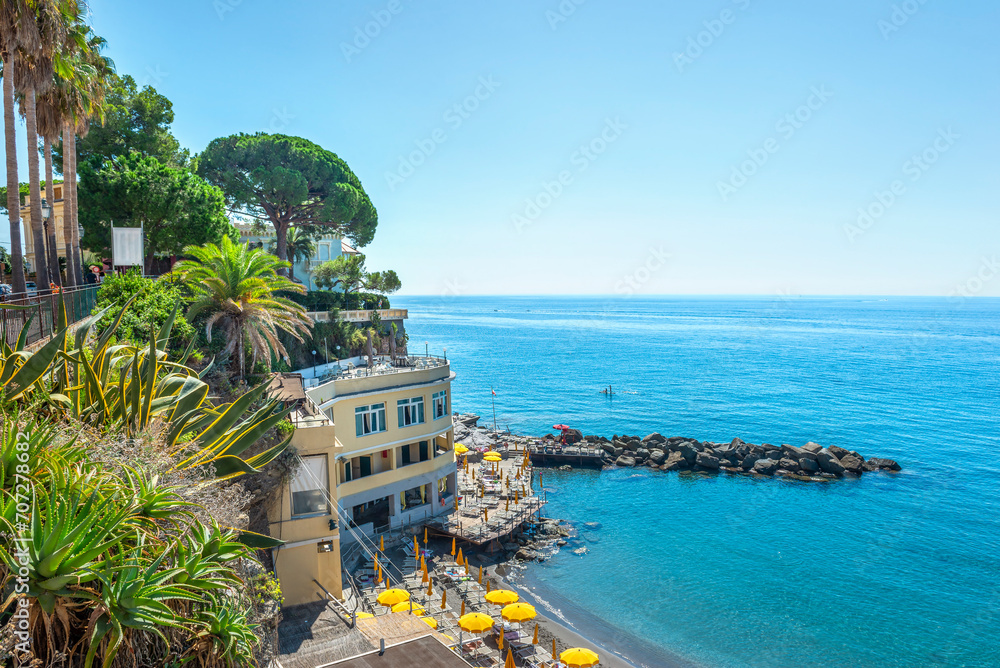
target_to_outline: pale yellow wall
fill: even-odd
[[[334,539],[332,552],[320,553],[316,543],[290,547],[286,546],[277,549],[274,554],[277,574],[284,599],[284,606],[290,606],[314,602],[321,600],[317,593],[322,594],[322,590],[312,580],[317,580],[323,587],[337,598],[342,598],[342,589],[341,560],[339,540]]]
[[[33,236],[31,228],[29,203],[30,197],[24,196],[25,205],[21,207],[20,213],[24,242],[24,257],[33,266],[34,255]],[[52,205],[52,212],[49,225],[55,224],[56,245],[59,256],[65,257],[66,244],[63,221],[63,200],[58,198]],[[61,191],[61,184],[55,186],[57,192]]]
[[[300,456],[326,455],[331,498],[338,499],[441,470],[440,478],[448,474],[446,470],[455,466],[454,441],[450,409],[451,405],[450,368],[445,367],[338,382],[337,392],[357,392],[362,388],[381,388],[387,391],[362,397],[350,396],[339,401],[326,413],[334,419],[330,425],[297,428],[291,442]],[[291,514],[291,492],[286,483],[277,500],[269,509],[271,535],[289,543],[333,538],[336,549],[330,553],[319,553],[315,542],[276,549],[278,575],[287,606],[318,600],[315,595],[317,588],[311,579],[315,578],[339,598],[341,589],[339,530],[330,528],[330,521],[337,519],[333,507],[324,515],[293,518]],[[354,407],[380,402],[386,403],[387,431],[358,438],[355,433]],[[370,453],[373,461],[372,475],[343,484],[343,463],[338,463],[338,456],[350,457],[351,452],[385,446]],[[396,400],[418,396],[424,396],[425,423],[399,429],[397,422]],[[388,445],[401,440],[409,443],[428,439],[431,449],[431,459],[401,467],[397,459],[397,444]],[[432,419],[432,394],[445,389],[449,393],[447,415],[437,420]],[[425,387],[397,389],[397,385],[429,382],[440,381]],[[324,385],[309,392],[315,400],[321,401]],[[447,450],[445,454],[434,457],[435,448]],[[389,457],[381,458],[381,449],[388,450]],[[442,430],[448,430],[438,436],[428,436]]]

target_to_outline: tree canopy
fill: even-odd
[[[186,168],[164,164],[154,157],[134,153],[104,163],[97,167],[90,163],[82,164],[80,170],[80,219],[87,233],[84,240],[91,250],[107,250],[110,246],[110,220],[117,226],[144,227],[147,271],[154,256],[180,254],[185,246],[219,242],[223,237],[235,234],[227,216],[222,192]]]
[[[363,254],[355,255],[342,255],[317,267],[313,273],[313,278],[320,288],[331,288],[340,287],[344,292],[346,301],[361,289],[365,289],[371,292],[386,295],[397,291],[402,287],[400,279],[394,270],[388,270],[377,272],[368,272],[366,266],[366,260]]]
[[[184,165],[190,162],[189,152],[182,148],[169,129],[175,118],[171,101],[148,84],[140,89],[131,75],[112,75],[103,105],[103,119],[93,119],[86,137],[77,139],[77,158],[80,165],[87,163],[98,167],[108,160],[116,160],[133,152],[154,157],[168,165]],[[57,169],[62,173],[63,163],[63,148],[57,143],[53,148],[53,158]]]
[[[377,225],[377,212],[357,177],[343,160],[333,153],[304,138],[265,133],[247,134],[242,133],[213,140],[198,158],[198,173],[222,189],[228,203],[235,213],[270,222],[275,227],[277,256],[287,262],[287,233],[291,227],[303,227],[313,231],[335,232],[347,237],[359,248],[372,242]]]

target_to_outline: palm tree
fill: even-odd
[[[207,313],[206,338],[211,342],[213,327],[221,325],[227,344],[222,354],[236,353],[240,378],[245,376],[245,344],[249,343],[252,363],[269,357],[271,352],[287,361],[288,354],[278,337],[277,329],[284,330],[300,342],[309,330],[311,322],[302,306],[275,294],[281,291],[305,293],[304,287],[277,273],[289,264],[260,249],[233,242],[225,236],[219,245],[187,246],[183,252],[194,259],[178,262],[174,268],[196,296],[186,315],[190,321],[203,312]]]
[[[72,37],[67,41],[65,54],[66,68],[70,75],[62,81],[62,125],[64,193],[64,231],[67,247],[67,282],[71,285],[81,284],[83,280],[79,231],[79,222],[77,200],[77,184],[76,137],[86,137],[92,117],[102,118],[104,97],[108,86],[108,78],[114,71],[114,62],[100,53],[106,45],[106,40],[94,34],[87,25],[81,22],[76,24]]]
[[[298,227],[293,227],[288,230],[286,237],[286,253],[289,260],[289,278],[295,282],[294,269],[295,264],[299,259],[307,260],[315,253],[315,245],[312,236]],[[273,242],[268,249],[273,254],[277,255],[276,242]]]
[[[51,31],[55,23],[54,16],[60,15],[63,3],[56,0],[0,0],[0,56],[3,62],[3,95],[8,198],[8,212],[11,235],[12,281],[14,292],[25,292],[19,208],[20,204],[16,149],[14,108],[15,88],[33,91],[50,81],[53,73],[53,57],[56,40],[51,38]],[[32,212],[34,212],[38,183],[32,197]],[[44,254],[36,253],[36,268],[40,257],[44,266]],[[37,214],[40,228],[40,207]],[[40,237],[35,235],[36,245]]]

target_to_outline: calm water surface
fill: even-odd
[[[521,581],[558,615],[648,666],[671,654],[710,666],[999,666],[1000,655],[1000,300],[892,299],[803,299],[413,298],[394,299],[394,305],[410,309],[410,351],[446,352],[458,377],[453,387],[455,410],[476,412],[492,423],[490,386],[495,387],[497,423],[516,432],[540,434],[561,421],[593,434],[684,435],[700,439],[801,444],[809,440],[896,459],[905,467],[902,475],[874,474],[830,484],[806,484],[725,476],[707,477],[626,470],[545,472],[549,514],[579,523],[583,556],[565,549],[550,561],[527,568]],[[598,393],[608,384],[618,393],[612,399]]]

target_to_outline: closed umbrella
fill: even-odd
[[[384,538],[384,534],[383,536],[380,536],[380,552],[384,552],[385,548]]]
[[[555,661],[558,659],[557,655],[556,644],[556,640],[554,636],[552,639],[552,660]]]
[[[465,615],[465,601],[463,600],[462,599],[461,604],[460,617]]]
[[[430,580],[428,579],[427,597],[431,597],[433,595],[432,584]]]
[[[451,554],[452,556],[456,556],[456,539],[453,537],[452,545],[451,550]]]
[[[590,668],[599,664],[599,656],[594,652],[588,649],[582,648],[571,648],[561,653],[559,657],[561,662],[572,668]]]
[[[459,548],[458,553],[457,562],[460,566],[465,564],[465,561],[463,553],[462,548]]]
[[[509,647],[507,657],[504,664],[504,668],[516,668],[512,651]]]
[[[536,622],[534,633],[532,644],[533,644],[537,645],[539,641],[539,626]]]
[[[442,596],[440,608],[443,609],[441,610],[446,609],[446,600],[447,590],[442,590]]]
[[[424,535],[424,541],[423,541],[425,545],[428,543],[428,530],[425,526]]]

